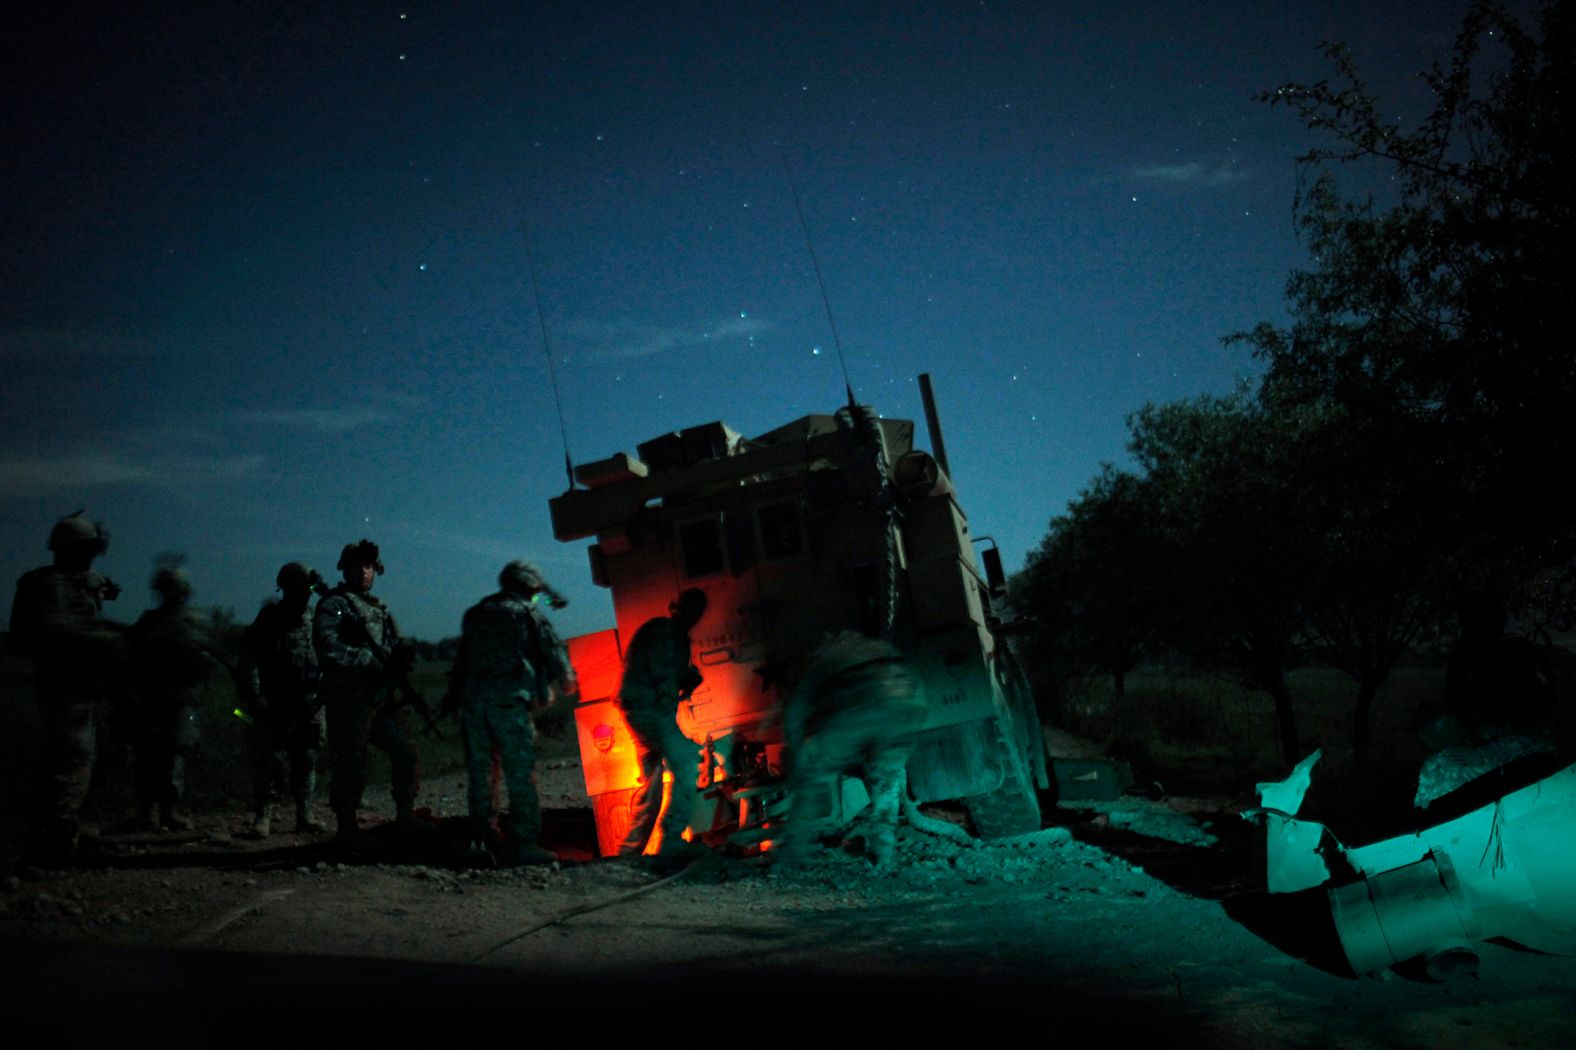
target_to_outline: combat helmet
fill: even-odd
[[[692,588],[685,589],[670,605],[670,612],[674,617],[692,624],[698,623],[709,605],[707,593],[699,588]]]
[[[48,548],[53,554],[83,546],[90,546],[96,556],[104,554],[108,547],[109,535],[102,525],[86,518],[80,510],[57,520],[52,528],[48,540]]]
[[[150,586],[167,604],[182,604],[189,599],[193,591],[193,586],[189,577],[183,569],[173,566],[165,566],[157,569],[151,577]]]
[[[321,575],[303,562],[293,561],[282,566],[276,577],[276,586],[282,591],[301,590],[314,591],[324,584]]]
[[[517,559],[504,566],[499,575],[499,583],[503,589],[527,595],[548,589],[546,583],[539,569],[528,561]]]
[[[503,590],[534,600],[539,595],[544,597],[553,608],[561,609],[567,606],[568,600],[554,589],[535,565],[521,558],[507,564],[499,574],[499,583]]]
[[[371,564],[376,574],[382,575],[385,570],[380,558],[379,546],[369,539],[364,538],[357,543],[349,544],[344,547],[335,568],[342,572],[353,565]]]

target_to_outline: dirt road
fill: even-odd
[[[567,859],[555,869],[467,869],[435,842],[391,843],[386,857],[337,856],[322,837],[285,835],[250,843],[239,818],[207,817],[191,835],[108,834],[101,852],[73,872],[17,872],[0,892],[5,994],[14,1012],[80,1031],[177,1030],[202,1020],[253,1030],[299,1027],[303,1020],[367,1031],[454,1033],[456,1018],[487,1017],[509,1002],[529,1003],[530,1026],[564,1023],[615,1032],[650,1008],[723,1037],[730,1032],[965,1026],[988,1039],[1027,1021],[1058,1042],[1073,1024],[1096,1040],[1120,1034],[1164,1037],[1171,1046],[1560,1046],[1576,1000],[1576,960],[1485,944],[1479,975],[1440,985],[1399,977],[1347,977],[1321,896],[1268,898],[1256,891],[1252,833],[1230,814],[1231,800],[1135,800],[1055,813],[1057,825],[1021,840],[980,846],[904,827],[897,866],[877,873],[857,854],[829,854],[823,863],[793,871],[757,860],[710,859],[653,889],[660,875],[630,864],[590,859],[592,835],[573,760],[542,770],[548,841]],[[439,817],[463,812],[463,786],[453,777],[428,786],[423,798]]]

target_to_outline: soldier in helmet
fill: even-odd
[[[47,541],[54,563],[25,573],[19,580],[11,614],[10,635],[14,643],[31,657],[44,734],[42,770],[45,779],[37,798],[39,810],[30,832],[29,854],[40,863],[66,863],[72,858],[80,833],[80,812],[91,782],[96,747],[95,720],[98,708],[109,698],[125,664],[124,628],[100,619],[102,603],[119,595],[119,588],[101,574],[91,570],[92,561],[107,550],[108,532],[78,512],[56,522]]]
[[[368,745],[376,745],[390,756],[397,827],[405,831],[432,830],[432,826],[414,816],[414,802],[419,790],[419,757],[406,724],[388,703],[390,678],[408,670],[414,661],[414,651],[402,641],[390,611],[371,592],[375,578],[384,571],[378,546],[367,538],[344,547],[337,565],[344,579],[319,602],[314,615],[313,639],[321,669],[329,743],[335,757],[329,799],[337,821],[337,840],[356,849],[372,845],[357,824],[357,811],[362,801]]]
[[[895,852],[897,818],[905,782],[905,768],[925,712],[922,682],[905,657],[889,643],[846,631],[826,641],[812,654],[783,711],[789,773],[787,784],[791,801],[782,851],[790,860],[805,857],[817,837],[834,829],[840,777],[857,776],[864,782],[871,800],[865,851],[875,864],[885,864]]]
[[[174,563],[157,568],[149,584],[159,597],[160,605],[142,615],[129,631],[138,701],[138,721],[136,735],[135,790],[140,826],[150,829],[189,830],[193,822],[176,808],[184,789],[184,763],[199,740],[201,699],[207,684],[220,665],[214,654],[215,644],[206,618],[190,606],[193,587],[187,574]]]
[[[506,865],[550,863],[557,857],[539,845],[542,822],[534,774],[535,756],[532,708],[547,703],[554,688],[563,696],[575,692],[574,676],[565,647],[537,603],[542,600],[559,609],[568,603],[549,587],[536,567],[520,559],[505,566],[499,576],[500,590],[471,607],[463,616],[461,642],[451,673],[447,707],[458,710],[462,724],[469,780],[468,800],[472,839],[485,845],[490,838],[500,770],[509,794],[509,826],[499,860]]]
[[[311,799],[315,783],[317,758],[325,737],[325,718],[318,697],[319,665],[313,643],[312,595],[326,588],[321,575],[301,562],[286,563],[275,578],[282,597],[264,605],[244,635],[238,672],[243,708],[252,720],[258,754],[254,782],[255,811],[252,836],[266,839],[272,828],[271,795],[276,772],[287,768],[289,789],[295,808],[295,829],[299,832],[321,832],[327,828],[311,814]]]
[[[700,852],[700,847],[685,843],[681,837],[698,799],[699,747],[677,727],[677,707],[701,683],[701,675],[691,662],[690,632],[704,615],[708,602],[705,592],[695,587],[683,591],[670,606],[670,616],[650,619],[638,629],[628,646],[618,702],[635,740],[642,779],[632,804],[631,827],[618,855],[635,858],[644,853],[657,826],[662,803],[664,769],[672,773],[672,787],[667,810],[662,819],[659,855],[673,857]]]

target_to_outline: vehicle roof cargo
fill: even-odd
[[[660,473],[730,456],[746,450],[747,444],[736,431],[719,421],[709,423],[662,435],[640,444],[637,449],[639,458],[654,473]]]

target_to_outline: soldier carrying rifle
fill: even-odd
[[[80,811],[89,791],[96,752],[95,723],[100,710],[115,692],[115,680],[123,678],[127,661],[124,627],[101,619],[102,603],[119,595],[119,588],[90,566],[108,548],[108,531],[79,512],[56,521],[47,540],[54,563],[28,572],[18,582],[10,623],[11,641],[32,658],[38,703],[43,726],[41,783],[28,848],[30,860],[51,866],[68,864],[75,854],[81,829]]]
[[[411,698],[407,674],[414,661],[414,650],[402,640],[389,609],[370,593],[376,576],[384,572],[378,546],[367,538],[344,547],[337,565],[344,580],[319,602],[314,618],[314,642],[322,673],[321,691],[325,704],[329,744],[335,757],[329,799],[337,821],[336,838],[354,849],[371,845],[369,838],[358,829],[357,813],[363,794],[368,744],[375,744],[390,756],[397,828],[406,832],[433,831],[432,825],[414,815],[414,802],[419,790],[420,762],[411,735],[401,716],[399,703],[391,703],[391,690],[402,689]]]

